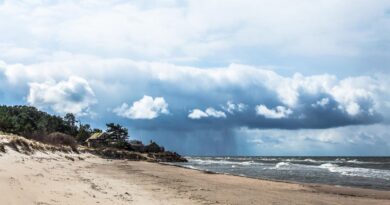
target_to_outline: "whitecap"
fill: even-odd
[[[317,161],[309,158],[308,159],[304,159],[303,161],[308,162],[312,162],[313,163],[317,162]]]
[[[338,173],[342,175],[349,176],[356,176],[363,177],[376,178],[390,180],[390,171],[388,170],[383,170],[364,168],[349,167],[339,166],[334,164],[328,163],[324,164],[322,164],[318,167],[325,169],[326,169],[331,172]]]
[[[259,164],[263,164],[262,163],[258,163],[253,161],[242,161],[244,162],[236,161],[220,160],[202,159],[189,159],[189,162],[194,164],[203,165],[232,165],[247,166]]]
[[[287,162],[280,162],[276,164],[275,167],[276,168],[282,168],[290,166],[291,164]]]

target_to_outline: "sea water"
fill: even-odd
[[[276,180],[291,181],[309,183],[315,183],[346,186],[377,189],[390,190],[390,157],[186,157],[189,163],[180,163],[179,165],[189,168],[202,170],[220,173],[224,173],[249,177]]]

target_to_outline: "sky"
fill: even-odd
[[[125,0],[60,0],[14,1],[2,0],[0,6],[0,104],[11,105],[21,104],[35,106],[49,113],[62,116],[67,113],[75,113],[82,123],[88,123],[95,127],[104,128],[106,122],[120,123],[128,128],[131,139],[154,140],[169,149],[187,155],[371,155],[390,156],[390,0],[276,0],[272,1],[258,0],[153,0],[147,1]]]

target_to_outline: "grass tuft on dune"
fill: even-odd
[[[36,151],[48,153],[46,152],[53,152],[51,153],[57,152],[70,153],[75,152],[73,148],[69,146],[59,145],[55,145],[45,144],[34,140],[30,140],[20,136],[7,134],[2,133],[1,135],[0,133],[0,152],[6,153],[5,152],[7,151],[7,147],[14,150],[14,151],[28,155],[34,154]]]

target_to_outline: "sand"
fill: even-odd
[[[46,153],[38,152],[32,155],[27,155],[19,153],[7,148],[7,153],[0,153],[0,205],[26,205],[33,204],[37,205],[66,204],[107,204],[111,205],[122,204],[184,204],[188,205],[195,204],[351,204],[356,205],[365,204],[390,204],[390,192],[320,185],[310,185],[244,178],[244,177],[205,173],[201,171],[187,169],[154,163],[103,159],[90,154],[80,154]]]

